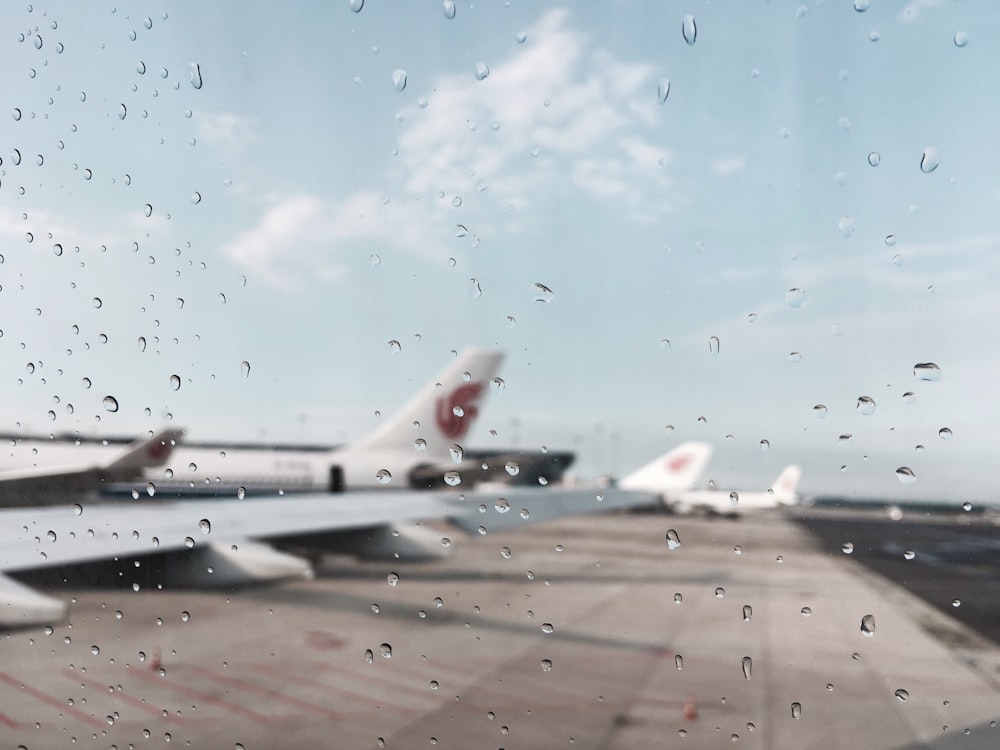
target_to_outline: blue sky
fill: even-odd
[[[877,2],[859,13],[851,0],[798,3],[459,3],[450,19],[439,3],[365,2],[359,13],[342,0],[286,8],[270,3],[181,4],[150,12],[62,3],[21,4],[4,9],[5,112],[0,112],[0,330],[4,429],[117,434],[155,429],[171,418],[198,438],[258,438],[338,442],[360,436],[466,345],[505,349],[505,391],[493,395],[472,445],[576,448],[582,475],[628,470],[684,439],[709,439],[718,449],[708,474],[724,486],[761,489],[789,462],[803,463],[805,492],[985,500],[992,497],[987,470],[996,426],[998,211],[1000,158],[993,139],[1000,116],[988,75],[998,68],[1000,13],[991,3]],[[918,380],[912,365],[930,361],[941,366],[937,383]],[[688,45],[680,31],[685,14],[695,17],[698,39]],[[904,487],[894,475],[899,466],[911,466],[918,480]],[[920,158],[934,148],[940,166],[924,173]],[[875,399],[874,414],[858,413],[859,396]],[[805,292],[797,308],[785,301],[790,288]],[[101,405],[109,393],[120,401],[114,414]],[[537,283],[553,292],[540,302]]]

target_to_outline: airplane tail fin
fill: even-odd
[[[125,481],[141,474],[142,469],[159,466],[166,462],[174,448],[181,439],[184,431],[176,429],[165,429],[147,439],[136,441],[129,446],[127,450],[103,469],[106,476],[114,481]]]
[[[796,492],[801,473],[800,467],[796,465],[789,465],[782,472],[768,491],[772,494],[776,501],[782,504],[794,504],[796,501]]]
[[[697,481],[712,455],[713,449],[709,444],[698,442],[686,442],[662,456],[657,458],[620,480],[618,486],[624,489],[641,491],[658,492],[691,488]]]
[[[416,441],[424,440],[421,446],[430,460],[447,458],[450,446],[462,442],[478,415],[480,401],[486,394],[503,358],[503,352],[481,349],[467,349],[462,352],[431,382],[395,413],[393,417],[352,447],[369,450],[413,453]]]

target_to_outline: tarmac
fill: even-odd
[[[234,591],[165,591],[55,586],[48,592],[72,600],[70,620],[57,626],[9,632],[0,640],[0,746],[31,748],[91,747],[316,748],[722,748],[980,748],[1000,746],[1000,650],[993,639],[956,619],[955,613],[974,610],[985,566],[936,564],[931,542],[945,537],[928,522],[918,544],[910,527],[877,518],[796,510],[796,517],[768,514],[731,521],[649,514],[580,517],[467,539],[442,526],[439,533],[455,540],[443,561],[418,564],[362,563],[344,557],[329,557],[317,567],[317,579]],[[908,579],[939,580],[931,595],[897,583],[868,564],[885,554]],[[989,523],[972,532],[963,519],[943,519],[940,526],[953,534],[991,534]],[[842,552],[847,535],[854,539],[851,554]]]

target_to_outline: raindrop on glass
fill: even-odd
[[[939,166],[940,158],[937,149],[933,147],[928,147],[923,150],[920,162],[920,167],[921,171],[928,174],[934,171]]]
[[[860,628],[862,634],[867,637],[873,637],[875,629],[875,624],[874,615],[870,614],[867,614],[862,617]]]
[[[119,404],[116,398],[110,395],[103,397],[102,403],[105,410],[109,412],[117,412],[119,408]]]
[[[679,548],[681,544],[677,531],[673,529],[669,529],[666,533],[666,542],[669,550],[675,550]]]
[[[479,62],[475,63],[474,74],[476,80],[482,81],[488,77],[490,73],[488,65],[484,62]]]
[[[405,70],[401,69],[395,69],[392,74],[392,82],[394,89],[398,92],[405,90],[407,83],[407,74]]]
[[[870,166],[874,167],[878,167],[880,163],[880,153],[876,151],[873,151],[868,154],[868,162]]]
[[[958,31],[954,36],[954,43],[956,47],[961,48],[965,47],[969,41],[969,37],[966,31]]]
[[[916,481],[916,477],[913,471],[908,467],[903,466],[898,468],[895,473],[901,484],[911,484]]]
[[[750,680],[752,671],[752,659],[748,656],[744,656],[742,659],[742,667],[743,675],[746,680]]]
[[[664,104],[669,96],[670,88],[670,81],[666,78],[661,78],[658,83],[657,96],[657,100],[659,104]]]
[[[456,12],[456,6],[454,0],[443,0],[442,11],[445,18],[450,20],[455,18]]]
[[[869,416],[874,414],[876,410],[876,404],[873,398],[868,396],[860,396],[857,401],[856,408],[857,413],[864,416]]]
[[[913,373],[916,378],[923,381],[934,382],[939,380],[941,376],[941,371],[938,365],[932,362],[927,362],[923,363],[918,363],[913,366]]]
[[[682,35],[685,41],[689,46],[694,45],[697,39],[697,27],[695,19],[693,15],[689,14],[684,16],[682,23]]]
[[[386,485],[391,482],[391,474],[388,469],[379,469],[376,473],[376,481],[380,484]]]
[[[190,63],[190,79],[192,87],[197,90],[201,89],[203,85],[202,75],[200,69],[200,65],[197,63]]]
[[[785,295],[785,302],[788,307],[792,309],[797,309],[801,307],[805,299],[805,292],[800,288],[795,287],[788,290]]]

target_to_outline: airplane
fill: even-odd
[[[142,482],[131,476],[109,476],[100,489],[104,494],[149,495],[159,497],[203,495],[231,497],[260,494],[416,487],[427,472],[461,459],[462,444],[478,414],[480,401],[487,395],[504,356],[501,352],[470,348],[457,355],[450,364],[389,419],[355,443],[337,447],[281,447],[241,444],[177,445],[170,458],[156,473],[147,471]],[[34,469],[48,465],[103,461],[111,448],[97,441],[28,439],[12,435],[13,447],[0,454],[0,467]],[[8,499],[0,488],[0,506]]]
[[[801,473],[800,466],[788,465],[781,473],[769,489],[763,492],[755,491],[748,492],[700,491],[687,490],[668,493],[664,497],[664,504],[670,512],[680,514],[703,513],[707,515],[722,515],[733,518],[745,513],[776,508],[794,504],[798,501],[796,492]]]
[[[684,443],[659,459],[660,471],[644,478],[642,491],[618,488],[502,487],[504,494],[486,490],[461,493],[454,486],[438,492],[418,489],[337,491],[262,495],[240,499],[194,499],[152,502],[143,493],[135,500],[0,509],[0,625],[17,627],[61,621],[69,614],[66,602],[35,590],[17,578],[55,571],[58,582],[66,578],[58,572],[94,565],[134,588],[207,586],[223,588],[313,575],[311,560],[298,554],[348,553],[367,559],[399,560],[436,558],[447,552],[440,534],[420,525],[421,520],[446,519],[470,535],[481,536],[563,516],[656,504],[668,492],[691,486],[712,451],[703,443]],[[164,439],[163,452],[174,446]]]

